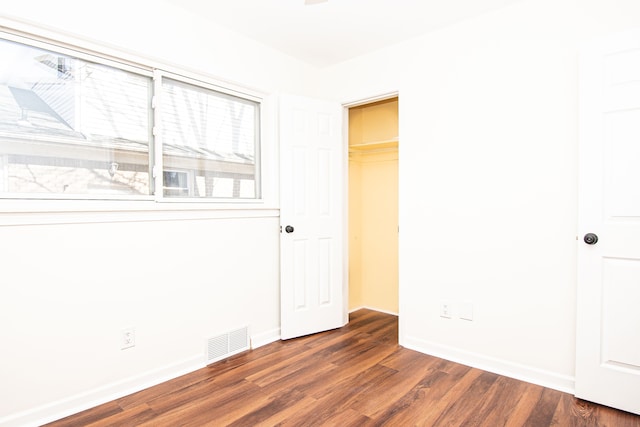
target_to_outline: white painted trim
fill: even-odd
[[[255,349],[268,344],[272,343],[281,339],[280,328],[276,328],[269,331],[263,332],[263,333],[251,336],[251,346],[250,344],[251,349]]]
[[[258,103],[260,140],[257,147],[256,164],[261,174],[274,167],[265,163],[265,157],[272,161],[272,156],[266,156],[266,147],[271,144],[271,138],[266,135],[268,113],[263,103],[268,96],[267,91],[242,85],[211,75],[132,52],[103,43],[94,41],[39,24],[35,25],[15,17],[0,16],[0,38],[13,41],[111,66],[154,79],[154,97],[159,98],[162,92],[159,88],[159,76],[164,76]],[[228,205],[245,208],[277,207],[277,200],[271,200],[274,196],[272,186],[273,178],[261,175],[256,178],[262,186],[259,197],[254,199],[212,198],[164,198],[160,187],[161,177],[150,177],[155,181],[156,195],[116,196],[100,195],[24,194],[0,194],[0,213],[6,210],[12,211],[14,204],[29,202],[39,210],[38,203],[63,202],[70,206],[69,210],[73,210],[74,203],[90,202],[133,203],[147,203],[152,200],[158,203],[177,204],[187,211],[192,204],[217,205],[223,209]],[[162,150],[156,150],[154,171],[162,171]],[[153,113],[156,119],[160,109],[155,108]],[[162,138],[159,134],[154,136],[156,140]],[[161,122],[154,120],[156,127]]]
[[[104,206],[100,210],[82,209],[67,211],[31,211],[27,210],[11,212],[0,212],[0,226],[47,225],[101,223],[162,221],[193,220],[230,219],[249,218],[279,218],[279,209],[199,209],[195,208],[189,209],[183,206],[175,206],[180,209],[154,209],[154,206],[141,206],[137,209],[124,209],[120,206],[113,205],[112,210]]]
[[[343,305],[342,320],[343,326],[349,323],[349,305],[350,283],[349,278],[350,262],[349,239],[349,206],[350,202],[349,185],[349,108],[343,104],[342,109],[342,174],[343,178],[342,187],[342,193],[343,195],[341,208],[342,212],[342,247],[343,255],[342,259],[343,277],[342,301]]]
[[[390,92],[362,99],[355,100],[342,103],[345,108],[350,108],[368,104],[392,98],[399,97],[399,90]]]
[[[80,412],[148,388],[171,380],[205,367],[207,363],[203,355],[197,355],[178,363],[170,365],[88,391],[65,399],[43,405],[39,407],[0,419],[0,425],[4,427],[24,426],[39,426]],[[251,337],[250,351],[271,343],[280,340],[280,328],[276,328]],[[227,355],[225,359],[233,355],[247,350],[243,349],[235,353]]]
[[[400,345],[409,349],[486,371],[567,393],[574,394],[575,386],[575,377],[561,374],[496,358],[451,347],[411,337],[405,337],[400,340]]]
[[[344,175],[345,179],[343,185],[344,202],[343,211],[344,229],[343,227],[344,255],[345,264],[344,269],[344,281],[345,285],[344,294],[345,311],[349,314],[357,310],[364,308],[388,314],[395,315],[399,317],[399,313],[395,313],[374,308],[364,306],[348,311],[349,287],[349,244],[349,204],[350,200],[349,189],[349,109],[355,107],[397,97],[399,100],[400,94],[398,90],[389,92],[355,100],[344,102],[342,103],[343,111],[343,131],[344,167],[345,168]],[[345,325],[348,321],[348,314],[345,319]],[[401,285],[398,281],[398,289]]]
[[[24,426],[39,426],[80,412],[162,383],[189,373],[205,367],[205,361],[202,353],[180,362],[167,366],[84,392],[71,397],[47,404],[0,419],[0,423],[3,427]]]

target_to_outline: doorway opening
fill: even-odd
[[[349,312],[365,308],[387,313],[398,315],[399,311],[398,300],[398,151],[399,147],[398,128],[398,96],[366,104],[355,106],[348,109],[349,149],[349,195],[348,206],[349,218]]]

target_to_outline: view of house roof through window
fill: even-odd
[[[150,97],[151,78],[10,41],[0,40],[0,171],[0,189],[1,193],[115,195],[150,195],[149,155]]]
[[[259,104],[254,102],[176,80],[162,77],[162,102],[158,106],[160,113],[154,116],[151,106],[153,78],[147,75],[11,41],[0,39],[0,196],[22,195],[41,197],[131,197],[152,195],[154,187],[152,175],[154,149],[163,153],[164,172],[159,178],[163,197],[216,198],[260,198],[257,163],[259,140]],[[155,118],[163,135],[154,142],[152,132]]]

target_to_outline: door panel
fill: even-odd
[[[576,365],[576,396],[631,412],[640,413],[640,290],[640,31],[633,31],[598,41],[586,46],[581,55],[581,81],[579,209],[578,275]],[[598,234],[598,241],[590,246],[582,240],[586,233]]]
[[[604,118],[605,136],[604,144],[605,148],[605,193],[607,197],[605,204],[607,217],[640,216],[640,167],[638,167],[638,159],[640,159],[640,144],[636,143],[640,140],[640,109],[622,110],[615,110],[611,108]]]
[[[640,259],[605,258],[603,264],[603,331],[602,335],[603,345],[603,363],[612,367],[625,367],[637,373],[640,369],[640,345],[635,342],[628,342],[628,338],[638,337],[638,330],[640,326],[640,312],[637,308],[637,300],[628,296],[637,295],[638,282],[636,278],[640,278]]]
[[[280,106],[281,194],[281,223],[283,230],[281,234],[281,338],[286,339],[340,327],[346,324],[343,273],[343,249],[344,217],[343,194],[344,180],[342,132],[341,121],[342,109],[340,105],[313,99],[283,95]],[[288,225],[294,228],[292,232],[287,232]]]

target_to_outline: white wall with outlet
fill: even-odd
[[[399,90],[400,154],[400,341],[405,346],[565,390],[573,389],[575,325],[578,125],[578,52],[581,41],[639,25],[640,3],[636,0],[523,0],[503,8],[395,46],[324,69],[324,85],[317,85],[317,95],[328,94],[350,101]],[[461,319],[465,301],[472,302],[472,321]],[[442,301],[448,301],[451,318],[441,317]]]
[[[0,245],[3,296],[0,300],[1,333],[4,351],[0,367],[3,395],[0,418],[23,411],[35,410],[34,415],[40,415],[39,406],[54,404],[74,410],[81,405],[194,369],[204,365],[206,339],[249,324],[254,335],[269,333],[276,339],[279,323],[278,217],[260,218],[181,220],[0,227],[0,241],[12,243]],[[92,400],[83,401],[87,393]]]
[[[420,38],[319,71],[156,0],[103,2],[24,0],[4,3],[0,23],[39,28],[41,35],[74,39],[204,73],[260,91],[312,94],[346,102],[395,91],[400,91],[400,338],[402,345],[569,390],[574,372],[577,155],[577,63],[579,42],[590,37],[627,28],[640,23],[640,3],[636,0],[526,0]],[[120,210],[107,203],[66,213],[57,203],[0,204],[0,260],[1,264],[0,333],[3,351],[0,367],[0,424],[34,424],[53,414],[69,413],[201,365],[206,338],[249,324],[252,336],[272,338],[279,325],[277,159],[273,115],[263,117],[268,132],[264,142],[266,199],[263,212],[245,218],[213,211],[177,211],[170,207]],[[135,346],[122,350],[123,330],[135,330]],[[441,300],[451,303],[451,318],[441,317]],[[466,302],[471,303],[473,320],[461,318]]]
[[[206,339],[247,325],[255,345],[279,338],[279,284],[278,151],[275,138],[275,111],[268,105],[262,118],[264,130],[262,143],[264,200],[248,211],[241,206],[216,205],[223,210],[211,210],[199,205],[171,204],[158,205],[151,202],[49,202],[0,200],[0,340],[3,348],[0,367],[0,425],[33,425],[80,410],[205,365]],[[215,26],[162,1],[113,1],[105,2],[24,0],[2,4],[0,24],[107,52],[212,76],[266,95],[278,91],[304,94],[306,79],[315,72],[310,66]]]

